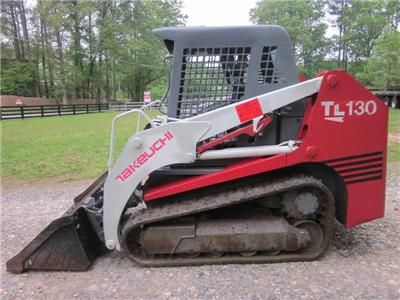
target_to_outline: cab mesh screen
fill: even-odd
[[[221,47],[217,48],[184,48],[183,53],[182,66],[179,89],[178,112],[179,118],[185,118],[206,112],[239,101],[244,97],[251,47]]]
[[[267,46],[263,48],[260,65],[259,69],[258,84],[270,84],[285,83],[286,79],[284,78],[283,73],[279,65],[279,62],[277,58],[277,54],[278,48],[275,46]]]

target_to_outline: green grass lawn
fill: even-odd
[[[45,181],[49,180],[62,181],[82,179],[93,179],[100,175],[106,170],[109,151],[109,144],[111,121],[116,113],[95,113],[90,115],[35,118],[22,120],[2,121],[1,148],[1,177],[6,182],[22,182]],[[390,110],[389,138],[389,161],[400,160],[400,110]],[[135,130],[136,118],[131,116],[122,120],[118,128],[116,154],[121,150],[127,139]]]
[[[19,120],[2,121],[1,148],[1,177],[7,181],[24,181],[53,180],[62,181],[78,179],[92,179],[102,174],[107,168],[111,122],[116,113],[95,113],[87,115],[38,118]],[[127,139],[136,129],[136,115],[131,115],[119,121],[117,129],[116,154],[120,152]]]
[[[388,160],[391,161],[399,161],[400,159],[400,109],[390,109],[389,116],[389,139]]]

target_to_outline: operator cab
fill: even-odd
[[[299,82],[299,78],[296,68],[289,35],[282,27],[274,25],[255,25],[253,26],[219,27],[180,27],[155,29],[154,33],[163,40],[169,52],[173,56],[169,92],[167,96],[168,112],[168,117],[183,119],[213,110],[217,108],[275,90],[289,86]],[[299,129],[304,113],[304,101],[299,101],[274,113],[273,120],[262,136],[253,141],[253,145],[268,144],[275,144],[295,138]],[[248,145],[249,141],[239,138],[237,146]]]

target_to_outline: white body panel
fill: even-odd
[[[209,129],[210,125],[205,122],[191,122],[183,126],[179,123],[171,123],[140,132],[131,137],[109,174],[104,186],[104,209],[103,220],[106,245],[109,249],[115,247],[120,251],[118,228],[121,215],[128,200],[143,179],[153,171],[163,166],[180,163],[191,163],[195,159],[196,151],[196,143],[205,132]],[[161,147],[162,142],[156,143],[161,138],[166,139],[165,144]],[[164,135],[169,132],[173,137],[169,140]],[[159,151],[153,151],[155,142]],[[138,149],[138,140],[142,142]],[[133,163],[133,168],[129,168]],[[186,134],[190,131],[190,135]]]

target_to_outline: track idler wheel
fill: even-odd
[[[311,253],[315,251],[320,248],[323,244],[324,240],[324,234],[323,230],[320,225],[310,220],[302,220],[295,223],[294,226],[298,228],[304,229],[309,233],[311,238],[310,242],[307,246],[307,247],[299,251],[299,252],[304,253],[309,252]]]

